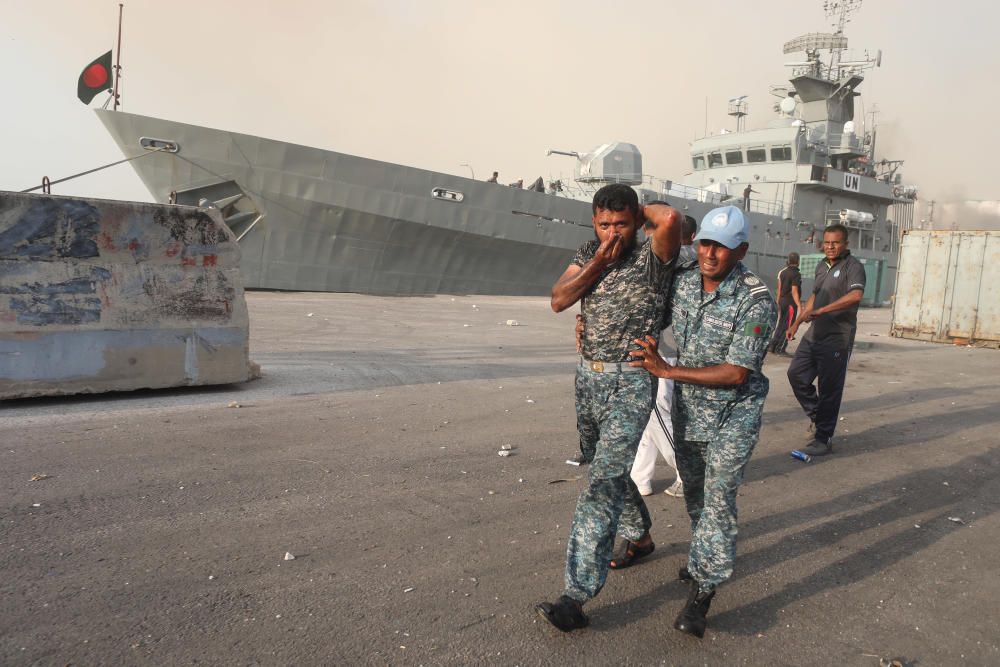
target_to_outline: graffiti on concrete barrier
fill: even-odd
[[[98,294],[98,284],[111,278],[111,272],[104,268],[92,267],[88,276],[74,278],[60,282],[48,283],[33,282],[14,286],[0,286],[0,294],[10,295],[9,306],[19,324],[38,326],[57,324],[75,325],[101,321],[102,303]]]
[[[83,201],[68,199],[39,199],[31,202],[9,228],[0,231],[0,257],[43,259],[72,258],[86,259],[99,256],[99,251],[95,238],[99,232],[100,214],[94,206]]]

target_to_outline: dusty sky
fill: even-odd
[[[730,96],[750,95],[749,127],[763,126],[773,115],[768,86],[787,82],[782,43],[802,33],[830,30],[820,0],[640,0],[616,3],[592,0],[479,3],[466,0],[198,0],[128,0],[125,7],[123,100],[126,111],[238,131],[451,173],[486,178],[495,168],[504,182],[570,174],[572,159],[545,156],[546,149],[585,150],[607,141],[629,141],[641,147],[645,173],[677,180],[688,169],[688,142],[704,132],[707,97],[709,132],[732,126],[724,105]],[[1000,21],[1000,3],[983,0],[867,0],[846,30],[853,51],[883,49],[883,63],[861,86],[865,112],[878,103],[880,157],[905,159],[904,177],[918,186],[924,199],[1000,199],[1000,187],[992,164],[1000,153],[998,122],[1000,57],[993,32]],[[120,153],[94,114],[76,99],[76,81],[83,67],[114,44],[118,6],[105,0],[0,0],[0,61],[4,66],[0,188],[17,190],[120,159]],[[55,193],[150,200],[130,166],[123,166],[54,187]]]

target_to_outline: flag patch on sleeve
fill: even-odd
[[[743,334],[746,336],[755,337],[764,337],[768,335],[768,327],[767,323],[761,322],[747,322],[744,326]]]

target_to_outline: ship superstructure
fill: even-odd
[[[749,110],[746,97],[729,100],[729,115],[736,119],[738,130],[694,140],[690,149],[692,171],[682,179],[683,186],[716,193],[719,199],[729,198],[746,203],[747,210],[764,217],[754,221],[768,246],[808,253],[821,238],[821,228],[836,222],[848,227],[852,252],[868,261],[877,291],[871,294],[871,301],[882,302],[892,293],[901,232],[912,227],[916,189],[903,184],[899,171],[902,161],[878,159],[875,152],[877,131],[872,108],[871,121],[864,128],[858,113],[859,88],[867,70],[881,65],[881,52],[846,60],[848,41],[843,29],[851,14],[861,5],[860,0],[840,0],[826,3],[827,13],[835,18],[835,30],[830,33],[807,33],[783,44],[785,55],[804,53],[804,59],[786,64],[793,71],[788,86],[773,86],[775,117],[763,129],[743,130]]]

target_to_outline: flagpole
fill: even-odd
[[[120,60],[123,3],[119,3],[119,18],[118,29],[117,46],[116,63],[114,67],[115,72],[115,76],[113,93],[114,105],[113,109],[117,110],[120,104],[119,95],[119,81],[121,70]]]

